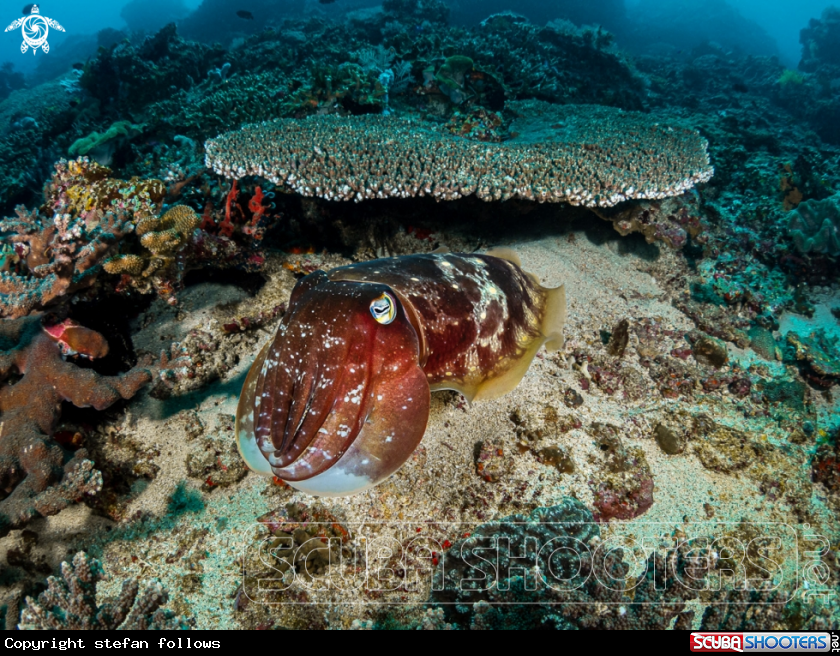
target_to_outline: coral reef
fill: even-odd
[[[286,95],[287,77],[280,71],[267,71],[257,73],[237,74],[222,85],[216,84],[209,78],[193,87],[178,90],[146,108],[145,114],[147,122],[192,138],[203,140],[221,131],[246,123],[263,121],[284,116],[290,110],[285,102],[277,102]]]
[[[66,152],[66,148],[74,141],[72,126],[78,115],[78,92],[74,89],[75,77],[71,75],[65,78],[54,80],[31,89],[16,89],[0,105],[0,160],[4,164],[0,169],[0,201],[4,213],[10,211],[16,203],[29,203],[41,192],[44,182],[49,176],[54,162]]]
[[[790,213],[789,232],[799,253],[807,254],[812,252],[829,255],[835,257],[840,257],[840,194],[821,200],[812,199],[801,203]]]
[[[147,17],[141,1],[127,5],[132,33],[110,29],[65,41],[62,58],[46,57],[27,81],[6,66],[0,70],[0,204],[0,314],[0,515],[0,616],[14,629],[24,599],[44,590],[43,578],[79,551],[93,552],[115,574],[140,580],[154,575],[169,592],[169,607],[205,628],[689,628],[740,630],[822,629],[836,626],[840,604],[813,600],[838,588],[833,546],[809,552],[809,531],[832,539],[838,533],[838,256],[836,207],[840,204],[840,95],[835,9],[802,30],[803,61],[796,71],[776,59],[766,34],[726,2],[637,3],[527,0],[514,9],[500,2],[254,0],[246,7],[205,0],[198,11],[148,37],[138,32],[184,12],[179,1]],[[521,384],[501,399],[472,404],[453,390],[432,394],[425,436],[400,471],[374,490],[350,498],[314,500],[280,481],[249,476],[235,445],[235,401],[249,365],[285,313],[295,281],[318,271],[438,248],[477,254],[501,244],[516,248],[541,279],[571,287],[566,349],[536,355]],[[723,580],[734,565],[728,547],[760,537],[763,525],[794,527],[795,554],[780,559],[809,585],[787,590],[686,590],[679,581]],[[116,582],[102,583],[98,608],[88,586],[83,610],[58,610],[64,601],[31,602],[37,625],[127,615]],[[547,568],[520,543],[527,538],[585,543],[592,557],[561,550]],[[485,587],[475,550],[501,544],[501,561]],[[574,591],[548,590],[554,565],[589,579]],[[144,355],[176,341],[182,349],[178,365],[147,364]],[[80,405],[118,400],[104,413],[61,400],[69,390]],[[445,587],[430,594],[432,573],[441,564]],[[69,152],[87,152],[91,160],[58,161]],[[232,550],[247,534],[259,548]],[[725,541],[704,552],[711,531]],[[614,591],[594,581],[615,578]],[[697,536],[704,548],[686,551]]]
[[[234,179],[257,174],[306,196],[318,196],[333,200],[425,196],[449,200],[473,194],[486,201],[514,198],[608,207],[629,198],[658,198],[676,195],[712,177],[703,139],[691,131],[663,127],[646,117],[593,106],[553,106],[532,102],[510,106],[520,117],[510,128],[520,134],[504,144],[476,143],[432,130],[407,119],[369,116],[353,118],[313,117],[303,121],[283,120],[250,126],[207,142],[207,164],[218,173]],[[652,157],[657,163],[655,170],[648,166]]]
[[[84,89],[100,102],[102,110],[113,108],[121,112],[139,109],[150,103],[169,97],[178,89],[188,88],[198,80],[204,80],[209,69],[222,63],[223,53],[218,46],[207,46],[197,43],[188,44],[178,36],[174,23],[170,23],[155,34],[146,38],[137,46],[124,41],[106,48],[86,64],[80,83]]]
[[[690,626],[693,615],[684,602],[697,597],[697,592],[683,583],[688,570],[696,580],[702,580],[703,575],[685,549],[674,548],[667,557],[651,552],[642,574],[629,578],[622,548],[598,553],[602,535],[592,516],[579,501],[567,497],[557,506],[538,508],[528,515],[516,515],[478,526],[466,539],[457,541],[447,550],[445,572],[438,572],[430,602],[456,602],[456,606],[443,606],[448,620],[473,629],[530,628],[581,629],[658,629]],[[484,549],[495,549],[499,548],[498,564],[485,570],[473,555]],[[623,585],[607,586],[604,581],[622,582],[630,593],[624,590]],[[533,548],[552,544],[551,550]]]
[[[61,578],[50,576],[47,580],[47,590],[34,599],[28,596],[21,615],[20,630],[176,630],[189,628],[187,621],[170,610],[162,608],[168,601],[168,593],[158,581],[152,581],[138,597],[139,583],[135,578],[125,581],[118,597],[97,602],[97,584],[108,578],[101,563],[84,552],[79,552],[73,557],[72,564],[64,561],[61,566]]]
[[[800,42],[802,46],[802,56],[799,66],[801,70],[808,72],[816,72],[823,66],[830,66],[840,68],[840,14],[840,7],[830,6],[824,9],[820,19],[811,19],[808,26],[800,31]]]
[[[85,450],[80,448],[65,464],[65,452],[52,436],[60,417],[62,402],[67,401],[79,407],[107,408],[119,399],[129,399],[154,378],[157,368],[146,361],[120,376],[103,376],[64,360],[61,356],[71,350],[92,358],[104,356],[109,348],[101,334],[76,325],[66,326],[61,331],[46,330],[39,316],[0,322],[2,346],[0,353],[0,376],[5,384],[0,391],[0,482],[6,495],[0,502],[0,535],[22,525],[35,516],[54,514],[86,495],[94,494],[101,488],[101,475],[93,468]]]

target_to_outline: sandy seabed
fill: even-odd
[[[123,517],[143,520],[115,522],[80,504],[27,527],[39,535],[35,554],[53,569],[74,550],[85,550],[101,559],[112,580],[99,586],[101,595],[115,594],[123,578],[159,578],[170,591],[170,608],[195,619],[197,628],[233,628],[248,626],[349,628],[378,615],[383,602],[403,604],[407,615],[424,613],[421,605],[429,596],[428,576],[393,591],[372,593],[369,585],[337,592],[325,583],[339,574],[326,572],[319,581],[299,581],[291,593],[260,593],[252,577],[273,571],[270,558],[258,548],[267,533],[255,520],[266,513],[298,502],[338,521],[351,535],[347,545],[369,567],[389,560],[372,547],[404,544],[415,533],[437,542],[453,541],[483,522],[552,505],[570,495],[593,507],[593,486],[603,471],[603,459],[590,427],[599,422],[617,426],[625,446],[641,449],[654,477],[653,506],[638,518],[601,524],[602,539],[615,541],[644,562],[645,550],[676,535],[725,534],[743,521],[781,533],[792,550],[785,553],[785,585],[795,594],[796,548],[810,534],[837,535],[836,516],[814,491],[805,517],[784,500],[771,501],[748,468],[726,474],[705,467],[690,444],[682,454],[666,455],[653,437],[655,425],[702,413],[721,424],[747,432],[753,439],[776,445],[791,478],[808,477],[805,451],[787,443],[788,432],[771,419],[746,418],[725,390],[687,400],[662,398],[639,363],[633,331],[621,367],[639,372],[650,387],[637,401],[581,387],[582,373],[569,355],[577,348],[602,351],[601,330],[611,330],[621,319],[654,321],[664,330],[686,333],[694,327],[648,271],[683,267],[682,260],[664,250],[654,263],[618,239],[595,245],[581,231],[508,245],[520,255],[523,269],[537,275],[546,288],[566,284],[569,307],[565,350],[552,354],[540,352],[517,389],[497,400],[470,405],[454,392],[433,393],[430,419],[421,446],[398,473],[379,487],[354,497],[314,499],[251,473],[230,487],[200,490],[203,481],[189,474],[187,460],[213,443],[220,450],[230,449],[232,420],[245,371],[277,323],[222,341],[222,349],[234,352],[238,361],[221,379],[188,395],[159,400],[143,392],[113,424],[115,458],[127,458],[124,444],[132,444],[131,456],[160,468],[152,479],[138,478]],[[198,284],[183,291],[177,311],[157,301],[136,323],[135,348],[153,351],[161,343],[180,340],[196,328],[218,335],[225,321],[285,302],[296,279],[278,260],[267,264],[269,282],[252,298],[239,288],[215,283]],[[500,480],[491,483],[477,473],[477,443],[496,443],[505,455]],[[573,462],[574,472],[564,473],[539,455],[547,447],[557,447]],[[0,560],[21,541],[21,530],[0,541]],[[568,387],[582,394],[583,405],[570,408],[563,400]],[[306,256],[313,262],[329,268],[346,262],[334,257]],[[818,397],[818,411],[823,418],[837,410]],[[758,357],[729,346],[732,359]],[[537,449],[529,441],[528,432],[542,434]],[[571,424],[581,427],[554,431],[551,426]]]

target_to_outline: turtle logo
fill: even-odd
[[[33,49],[33,55],[37,52],[38,48],[42,48],[45,54],[49,52],[49,46],[47,39],[50,27],[62,32],[66,30],[55,20],[41,16],[37,5],[33,5],[30,14],[16,20],[9,25],[5,30],[7,32],[14,30],[20,27],[22,32],[23,42],[21,45],[21,52],[25,54],[30,47]]]

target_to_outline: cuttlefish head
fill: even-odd
[[[248,374],[239,401],[237,417],[237,439],[240,452],[251,469],[286,481],[293,487],[314,495],[339,496],[354,494],[374,486],[395,472],[412,454],[425,432],[430,403],[430,389],[419,363],[420,351],[418,335],[395,292],[385,284],[331,280],[320,270],[301,280],[291,295],[289,309],[272,340],[263,349]]]

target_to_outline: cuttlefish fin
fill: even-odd
[[[476,385],[474,390],[468,390],[472,393],[462,392],[470,401],[494,399],[500,397],[516,388],[529,368],[531,363],[545,340],[538,338],[532,340],[518,359],[513,362],[509,368],[500,375],[488,379]]]
[[[470,385],[454,381],[445,381],[431,386],[431,390],[452,389],[458,391],[470,402],[498,398],[516,388],[524,376],[541,346],[545,345],[547,350],[552,351],[562,348],[564,341],[564,325],[567,317],[565,287],[561,286],[552,290],[537,284],[543,293],[545,299],[540,334],[529,342],[524,352],[502,373],[474,385]],[[528,274],[532,279],[537,280],[532,275]]]
[[[565,285],[552,289],[542,288],[546,294],[546,302],[541,331],[546,338],[545,346],[547,351],[556,351],[564,346],[564,328],[567,318],[567,310]]]
[[[521,269],[521,261],[517,253],[512,249],[505,247],[495,247],[484,254],[508,261],[514,264]],[[538,285],[539,281],[537,281]]]

